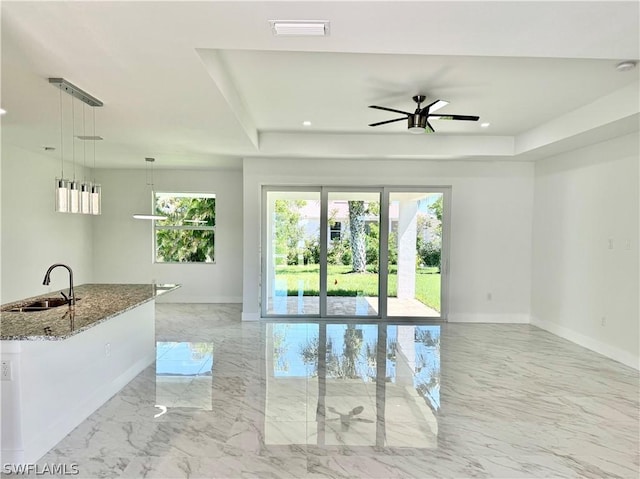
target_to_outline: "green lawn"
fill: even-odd
[[[349,273],[350,266],[343,266],[329,265],[328,274],[328,296],[357,296],[359,291],[365,296],[378,297],[378,273]],[[287,279],[288,296],[297,296],[300,286],[304,289],[304,296],[319,296],[319,265],[305,265],[303,266],[278,266],[276,270],[276,276],[278,280]],[[426,268],[418,268],[416,276],[416,298],[424,304],[440,312],[440,275],[437,268]],[[388,279],[390,297],[395,297],[397,290],[397,268],[392,265]]]

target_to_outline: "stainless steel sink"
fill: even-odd
[[[12,312],[30,312],[43,311],[59,307],[65,305],[69,304],[68,300],[61,298],[55,297],[53,298],[46,298],[38,300],[23,306],[17,307],[13,307],[3,311]],[[77,302],[80,298],[76,298]]]

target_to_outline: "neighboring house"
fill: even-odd
[[[330,241],[339,240],[345,238],[349,233],[349,216],[348,201],[334,201],[329,204],[329,224],[328,237]],[[320,218],[320,206],[318,201],[309,201],[305,206],[300,209],[301,221],[305,230],[305,237],[310,238],[316,238],[319,236]],[[417,213],[418,223],[426,226],[419,233],[425,242],[433,241],[436,236],[436,229],[441,223],[429,209],[424,208]],[[389,219],[390,231],[397,232],[398,228],[399,214],[399,206],[398,202],[391,202],[389,210]],[[366,225],[379,223],[379,218],[375,215],[367,215],[365,222]],[[421,216],[425,220],[420,220]]]

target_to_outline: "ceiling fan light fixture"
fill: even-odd
[[[328,36],[329,32],[329,21],[298,21],[276,20],[270,21],[272,32],[275,36]]]
[[[415,114],[408,117],[408,132],[415,134],[423,134],[426,130],[427,117],[422,115]]]
[[[478,121],[480,116],[470,115],[448,114],[443,115],[439,114],[433,114],[432,110],[441,108],[449,103],[444,100],[436,100],[424,107],[421,107],[421,103],[425,100],[426,95],[416,95],[412,98],[417,105],[417,108],[413,113],[393,108],[375,105],[369,105],[370,108],[387,111],[403,115],[405,115],[401,117],[369,124],[370,127],[375,127],[401,121],[407,120],[408,124],[408,130],[413,133],[419,133],[423,132],[430,133],[436,132],[428,120],[431,119],[465,121]]]

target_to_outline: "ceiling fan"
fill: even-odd
[[[407,119],[408,123],[408,130],[413,133],[422,133],[429,129],[433,133],[435,130],[429,122],[429,118],[444,120],[453,120],[476,121],[480,118],[478,116],[450,114],[446,115],[433,114],[433,112],[447,105],[449,102],[442,100],[437,100],[422,108],[421,103],[427,98],[423,95],[417,95],[412,98],[417,103],[417,107],[414,113],[407,112],[395,109],[373,105],[368,106],[371,108],[398,113],[406,116],[400,118],[369,124],[369,126],[373,127]]]

